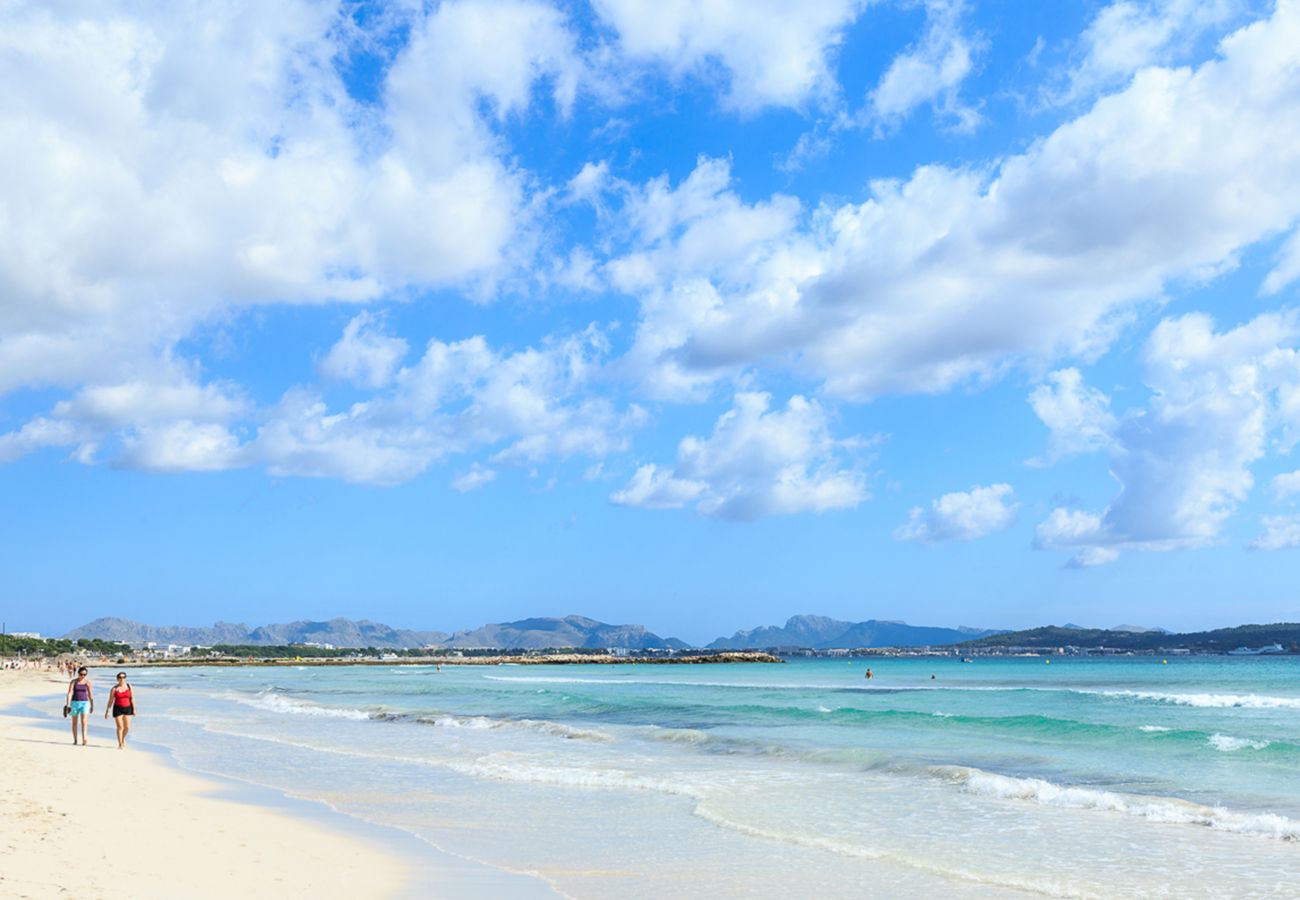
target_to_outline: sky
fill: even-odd
[[[0,615],[10,628],[57,634],[104,614],[169,625],[352,617],[442,631],[536,615],[580,614],[698,641],[802,613],[988,627],[1133,623],[1179,629],[1300,619],[1300,22],[1300,0],[1064,0],[1050,5],[968,0],[509,0],[133,3],[18,0],[0,5]]]

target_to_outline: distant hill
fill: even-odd
[[[800,615],[789,618],[784,626],[766,626],[738,631],[729,638],[720,637],[708,645],[708,649],[758,649],[787,646],[804,647],[812,649],[929,646],[949,645],[997,633],[993,630],[983,629],[912,626],[900,621],[870,620],[855,623],[811,615]]]
[[[237,645],[270,646],[310,643],[328,644],[341,648],[365,648],[404,649],[430,646],[451,649],[493,649],[514,650],[568,647],[590,649],[621,647],[632,649],[668,648],[683,649],[689,645],[675,638],[663,638],[638,625],[612,625],[576,615],[562,618],[536,618],[490,625],[449,635],[445,632],[396,629],[382,623],[337,618],[326,621],[300,621],[256,627],[220,622],[210,627],[154,626],[118,618],[101,618],[66,633],[65,639],[95,638],[125,643],[142,642],[185,645]]]
[[[251,630],[248,625],[218,622],[211,627],[154,626],[116,617],[104,617],[85,624],[66,633],[64,639],[100,639],[124,643],[141,641],[184,645],[246,642]]]
[[[512,622],[491,624],[472,630],[455,632],[440,645],[453,649],[497,648],[510,650],[567,647],[590,649],[620,648],[639,649],[661,648],[684,649],[690,645],[675,638],[664,638],[648,631],[642,625],[611,625],[580,616],[572,615],[562,618],[531,618]]]
[[[416,648],[440,642],[448,636],[446,632],[404,630],[369,621],[337,618],[326,621],[299,621],[251,628],[247,625],[219,622],[210,627],[154,626],[118,618],[100,618],[70,631],[64,637],[69,639],[96,638],[126,643],[139,642],[186,645],[278,645],[298,643],[327,643],[339,647]]]
[[[1155,630],[1139,631],[1073,628],[1066,626],[1050,626],[985,636],[966,642],[962,646],[973,649],[997,647],[1022,647],[1038,649],[1071,646],[1090,648],[1106,647],[1122,650],[1155,650],[1163,648],[1186,648],[1197,652],[1222,653],[1241,646],[1258,647],[1279,643],[1290,652],[1300,652],[1300,622],[1246,625],[1200,632],[1174,633]]]

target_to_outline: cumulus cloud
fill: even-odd
[[[1240,19],[1248,7],[1242,0],[1120,0],[1100,8],[1079,39],[1075,58],[1070,64],[1065,88],[1047,93],[1048,103],[1067,103],[1121,83],[1141,68],[1154,64],[1168,64],[1192,49],[1201,37],[1215,32]]]
[[[216,471],[237,467],[242,464],[243,449],[237,435],[223,425],[180,420],[154,425],[143,425],[130,430],[122,437],[122,451],[115,462],[125,467],[150,471],[169,472]]]
[[[1300,494],[1300,470],[1287,473],[1279,474],[1272,479],[1271,484],[1275,499],[1281,501]]]
[[[652,508],[694,507],[699,514],[733,520],[752,520],[767,516],[857,507],[867,496],[865,474],[842,459],[846,452],[862,445],[860,441],[833,439],[827,415],[819,403],[797,395],[790,398],[785,410],[771,410],[771,396],[765,393],[745,392],[736,394],[733,408],[719,418],[709,438],[687,437],[679,444],[676,463],[670,467],[648,464],[638,469],[629,483],[610,497],[616,504]]]
[[[1300,228],[1294,231],[1280,249],[1275,267],[1266,277],[1261,286],[1261,293],[1265,295],[1276,294],[1300,279]]]
[[[1110,400],[1104,393],[1084,385],[1081,372],[1074,367],[1050,373],[1047,384],[1040,385],[1030,394],[1028,400],[1036,415],[1050,430],[1047,461],[1055,461],[1072,455],[1104,449],[1112,443],[1116,420],[1109,410]],[[1032,464],[1041,465],[1043,460],[1032,460]]]
[[[165,352],[200,323],[263,304],[370,300],[409,286],[483,286],[510,269],[532,230],[525,176],[503,158],[492,117],[521,113],[544,80],[561,109],[571,105],[582,73],[564,17],[551,6],[529,0],[443,3],[427,14],[409,6],[374,21],[410,34],[391,61],[379,103],[364,107],[349,96],[333,64],[362,30],[349,7],[290,0],[280,3],[175,3],[141,7],[115,3],[7,4],[0,14],[0,221],[22,224],[20,237],[0,245],[0,393],[21,386],[116,384],[142,359]]]
[[[626,250],[609,261],[604,269],[613,287],[641,296],[642,321],[631,348],[617,365],[649,396],[679,400],[703,397],[721,371],[682,356],[680,350],[696,331],[709,328],[714,317],[723,314],[727,293],[761,292],[772,309],[797,300],[791,285],[822,265],[811,242],[791,238],[802,210],[798,199],[780,194],[756,203],[745,203],[731,187],[730,161],[700,157],[694,170],[675,187],[663,176],[640,186],[622,184],[617,187],[626,200],[613,218],[616,234],[626,240]]]
[[[926,31],[918,43],[895,57],[868,98],[870,116],[878,125],[893,126],[905,119],[920,105],[931,104],[940,118],[946,120],[958,131],[971,131],[979,123],[979,113],[973,108],[962,104],[959,99],[959,87],[972,70],[975,55],[979,48],[978,41],[964,33],[962,18],[965,3],[960,0],[928,0],[925,5],[927,20]]]
[[[721,69],[727,85],[727,103],[746,113],[768,106],[798,107],[812,100],[833,96],[836,87],[830,72],[831,58],[847,27],[866,5],[865,0],[807,0],[796,5],[776,0],[752,0],[746,3],[721,3],[704,0],[667,0],[652,4],[631,0],[594,0],[595,12],[617,33],[618,49],[626,57],[662,65],[674,76],[709,76],[715,68]]]
[[[348,381],[365,388],[378,389],[388,384],[401,361],[409,351],[409,346],[405,340],[385,334],[379,327],[378,321],[371,313],[363,312],[354,317],[345,328],[342,336],[317,366],[321,374],[330,379]]]
[[[976,539],[1007,528],[1015,521],[1016,504],[1011,502],[1014,491],[1009,484],[1001,483],[985,487],[975,486],[970,491],[948,493],[933,501],[929,509],[914,507],[910,512],[908,521],[897,529],[894,535],[897,540],[930,543]]]
[[[1246,498],[1254,483],[1251,467],[1269,451],[1269,434],[1276,435],[1275,447],[1284,451],[1293,443],[1299,407],[1294,401],[1300,381],[1300,320],[1294,312],[1261,315],[1231,330],[1218,332],[1209,316],[1194,313],[1160,322],[1144,349],[1144,378],[1153,395],[1145,406],[1126,412],[1116,425],[1110,451],[1112,472],[1121,490],[1101,514],[1058,508],[1038,527],[1037,546],[1048,549],[1075,549],[1075,564],[1113,560],[1121,550],[1166,550],[1204,545],[1218,538],[1224,522]]]
[[[171,359],[139,369],[131,378],[116,383],[85,386],[70,398],[56,402],[48,413],[34,418],[15,431],[0,436],[0,461],[9,461],[50,446],[67,448],[74,459],[89,465],[105,455],[120,466],[170,472],[187,469],[206,471],[228,468],[240,464],[239,439],[231,430],[253,407],[237,386],[219,381],[200,383],[198,370]]]
[[[148,379],[86,388],[16,430],[0,436],[0,462],[48,447],[68,447],[77,460],[88,463],[105,459],[119,466],[164,471],[206,471],[260,465],[272,474],[336,478],[355,483],[393,485],[415,478],[432,464],[452,456],[487,451],[498,465],[530,465],[547,460],[580,457],[598,459],[627,449],[630,435],[646,421],[645,411],[634,405],[621,409],[593,392],[593,380],[609,347],[601,331],[592,328],[511,353],[494,349],[480,336],[452,343],[432,339],[419,359],[381,379],[382,389],[342,409],[332,409],[321,392],[310,386],[294,387],[268,408],[257,409],[234,386],[221,382],[199,383],[193,370],[179,365],[151,372]],[[355,341],[364,331],[369,342],[382,347],[392,340],[377,321],[351,321],[340,342]],[[486,469],[475,462],[470,470],[481,480]]]
[[[1265,516],[1262,520],[1264,531],[1248,545],[1251,549],[1268,551],[1300,547],[1300,515],[1285,515],[1281,516]]]
[[[485,486],[495,480],[497,472],[493,469],[474,463],[469,470],[459,475],[451,481],[451,486],[460,493],[468,493]]]
[[[30,453],[49,447],[63,447],[80,444],[85,448],[83,453],[93,453],[95,448],[93,443],[81,440],[75,423],[59,419],[43,416],[34,418],[15,431],[0,435],[0,462],[7,463],[12,462]]]
[[[647,381],[702,392],[710,383],[757,365],[782,367],[818,380],[830,395],[861,402],[885,393],[936,392],[997,378],[1017,363],[1039,367],[1067,357],[1088,361],[1104,351],[1143,305],[1162,302],[1167,284],[1203,279],[1231,268],[1244,248],[1291,227],[1300,215],[1300,72],[1292,65],[1300,34],[1300,4],[1285,0],[1272,15],[1225,38],[1219,56],[1194,69],[1144,68],[1124,87],[1027,149],[984,169],[923,166],[903,180],[873,182],[866,201],[787,212],[788,228],[747,230],[725,266],[692,258],[682,232],[647,231],[661,236],[654,256],[634,245],[609,265],[624,275],[614,283],[642,298],[634,355]],[[704,214],[694,233],[728,233],[722,221],[740,214],[748,224],[772,220],[774,198]],[[709,161],[711,196],[723,198],[732,190]]]
[[[412,479],[433,463],[455,455],[489,449],[492,461],[501,465],[521,465],[574,457],[598,458],[627,449],[630,434],[645,422],[645,412],[635,405],[619,411],[610,401],[591,394],[591,379],[609,346],[599,331],[593,328],[512,353],[493,350],[481,336],[450,343],[432,339],[420,359],[394,374],[392,390],[333,413],[318,395],[292,391],[259,429],[249,453],[274,473],[337,477],[350,481],[388,485]]]

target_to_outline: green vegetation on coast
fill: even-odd
[[[312,659],[331,659],[352,657],[363,658],[446,658],[451,651],[416,648],[333,648],[296,644],[274,645],[219,644],[198,652],[214,656],[261,659],[291,658]],[[498,655],[502,651],[498,649],[469,649],[455,652],[467,657]],[[531,651],[540,654],[583,652],[570,649]]]
[[[100,656],[113,656],[130,653],[128,645],[97,639],[82,639],[17,637],[12,635],[0,635],[0,657],[25,656],[54,657],[82,652]]]
[[[1171,633],[1155,631],[1136,632],[1051,626],[991,635],[957,645],[952,650],[977,652],[1013,647],[1036,649],[1072,647],[1140,652],[1152,652],[1177,649],[1198,653],[1222,654],[1239,647],[1259,647],[1277,643],[1288,653],[1300,653],[1300,623],[1275,623],[1271,624],[1255,624],[1190,633]]]
[[[366,665],[418,664],[469,665],[609,664],[707,664],[741,662],[782,662],[780,658],[764,652],[746,651],[713,652],[705,651],[654,654],[646,652],[613,655],[603,651],[569,648],[552,648],[519,652],[485,648],[461,651],[393,650],[371,648],[331,649],[291,645],[274,647],[222,645],[177,659],[153,660],[148,664],[168,666],[265,664],[270,665]]]

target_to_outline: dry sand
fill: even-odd
[[[362,838],[352,837],[280,810],[219,797],[221,786],[175,768],[157,754],[137,748],[117,749],[112,724],[101,717],[107,686],[97,689],[96,713],[89,721],[89,747],[74,746],[68,724],[56,730],[34,718],[0,714],[0,898],[241,898],[277,897],[348,898],[392,897],[409,889],[407,862]],[[0,710],[31,698],[59,713],[66,684],[53,675],[0,670]]]

